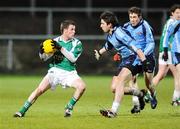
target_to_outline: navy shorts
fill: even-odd
[[[130,70],[133,76],[140,72],[141,70],[142,72],[142,67],[139,67],[138,69],[138,65],[135,63],[136,55],[130,55],[129,57],[123,58],[122,58],[121,62],[120,62],[116,73],[115,74],[116,77],[120,72],[122,69],[122,68],[126,68]]]
[[[156,61],[155,63],[155,58],[153,53],[149,54],[151,55],[146,56],[146,60],[151,64],[147,66],[149,67],[148,68],[147,72],[149,73],[153,73],[155,69],[155,65]]]

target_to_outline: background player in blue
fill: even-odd
[[[176,102],[179,106],[180,104],[180,91],[179,93],[180,87],[180,10],[179,8],[173,13],[176,13],[177,17],[178,20],[174,20],[167,28],[167,31],[164,37],[163,44],[164,51],[163,56],[163,58],[166,62],[169,57],[168,56],[168,47],[170,42],[169,42],[171,38],[171,36],[173,36],[171,52],[172,52],[172,59],[173,63],[176,67],[178,74],[177,72],[178,76],[178,86],[179,88],[176,94],[177,94],[177,97]]]
[[[140,8],[136,7],[131,7],[128,11],[130,21],[124,24],[124,28],[128,30],[132,36],[137,42],[135,42],[135,46],[143,51],[149,64],[151,64],[145,72],[144,70],[144,74],[146,86],[149,89],[150,93],[149,98],[151,103],[151,107],[152,109],[156,108],[157,102],[155,94],[155,91],[153,87],[152,81],[154,73],[155,65],[155,59],[154,52],[155,44],[152,32],[152,29],[148,22],[142,18],[142,12]],[[134,108],[130,111],[133,112],[133,111],[135,112],[139,110],[137,107],[136,102],[133,103],[135,103]],[[135,98],[135,96],[134,95],[133,100],[136,101],[139,100]],[[139,65],[141,65],[141,62],[139,61],[140,62]],[[139,60],[139,58],[136,59]]]
[[[147,67],[147,62],[144,54],[141,49],[136,48],[134,45],[135,40],[124,30],[119,26],[117,18],[115,14],[111,12],[107,11],[105,12],[104,12],[100,15],[100,19],[101,21],[100,26],[103,31],[103,32],[108,34],[107,37],[104,47],[99,50],[94,50],[96,59],[99,60],[99,59],[103,53],[113,48],[118,52],[121,54],[122,60],[119,66],[117,78],[116,84],[115,82],[113,86],[110,87],[114,90],[114,98],[111,109],[105,110],[100,110],[100,112],[103,116],[111,118],[116,116],[121,102],[124,95],[124,88],[126,81],[130,80],[132,77],[132,76],[136,74],[134,70],[137,63],[135,59],[136,59],[136,54],[137,54],[143,63],[144,67],[143,67],[146,71]]]
[[[180,5],[176,5],[175,3],[170,9],[170,18],[169,18],[164,26],[160,41],[159,50],[159,55],[158,64],[159,64],[158,68],[158,72],[154,78],[153,77],[153,82],[154,86],[157,86],[160,81],[164,78],[169,70],[171,71],[174,78],[174,90],[172,98],[172,104],[173,106],[177,106],[178,105],[178,101],[177,100],[180,88],[179,88],[177,76],[177,71],[175,66],[173,65],[171,55],[171,49],[172,43],[174,36],[172,35],[169,41],[168,52],[168,57],[167,61],[163,60],[163,43],[164,37],[167,32],[167,29],[169,25],[175,21],[173,20],[180,20]]]

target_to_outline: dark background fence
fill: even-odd
[[[105,37],[99,27],[99,16],[101,12],[105,10],[109,10],[114,11],[117,15],[119,19],[121,24],[122,24],[128,21],[128,16],[127,11],[129,7],[133,6],[137,6],[142,8],[144,17],[150,24],[153,28],[155,37],[156,45],[155,54],[156,52],[156,58],[158,58],[158,54],[159,40],[163,25],[168,17],[169,15],[168,9],[174,4],[179,2],[174,0],[169,0],[163,1],[163,5],[161,0],[141,0],[137,1],[131,0],[113,0],[109,1],[99,0],[32,0],[12,0],[8,0],[4,1],[0,1],[0,18],[1,16],[0,25],[0,73],[11,73],[34,74],[38,74],[47,71],[47,63],[41,62],[38,56],[38,51],[39,45],[42,41],[46,39],[55,37],[59,35],[59,23],[65,19],[72,19],[76,21],[77,25],[77,37],[83,42],[84,50],[77,64],[78,71],[82,74],[110,74],[114,73],[116,63],[111,59],[114,53],[106,53],[98,63],[94,57],[94,49],[101,48],[104,42],[104,37]]]

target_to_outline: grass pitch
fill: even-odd
[[[2,76],[1,74],[0,79],[0,129],[180,129],[180,107],[174,107],[170,105],[173,92],[173,80],[170,76],[162,81],[157,88],[157,93],[158,105],[156,109],[151,109],[150,104],[146,104],[145,109],[139,114],[131,114],[130,110],[132,107],[131,100],[131,96],[125,96],[119,111],[118,117],[110,119],[103,117],[99,114],[99,110],[101,107],[110,108],[112,103],[113,97],[109,87],[111,82],[111,76],[84,76],[82,77],[85,81],[87,85],[87,89],[84,95],[76,105],[72,117],[68,118],[63,118],[64,112],[64,107],[73,94],[73,89],[62,89],[61,87],[57,87],[55,91],[50,91],[50,90],[40,97],[36,102],[29,110],[24,118],[13,118],[13,114],[20,109],[20,108],[24,103],[31,92],[35,89],[42,78],[38,76]],[[141,87],[144,87],[144,82],[142,78],[138,78],[138,82]]]

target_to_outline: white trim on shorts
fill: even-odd
[[[55,89],[57,85],[61,85],[62,87],[63,88],[72,87],[72,83],[77,79],[80,79],[79,75],[78,75],[76,70],[71,71],[67,71],[56,67],[53,67],[49,69],[47,74],[46,75],[48,79],[52,90],[54,90]]]
[[[159,55],[159,60],[158,58],[159,64],[166,65],[173,64],[172,61],[172,56],[170,51],[168,51],[168,60],[166,61],[164,61],[162,57],[164,52],[160,52]]]

